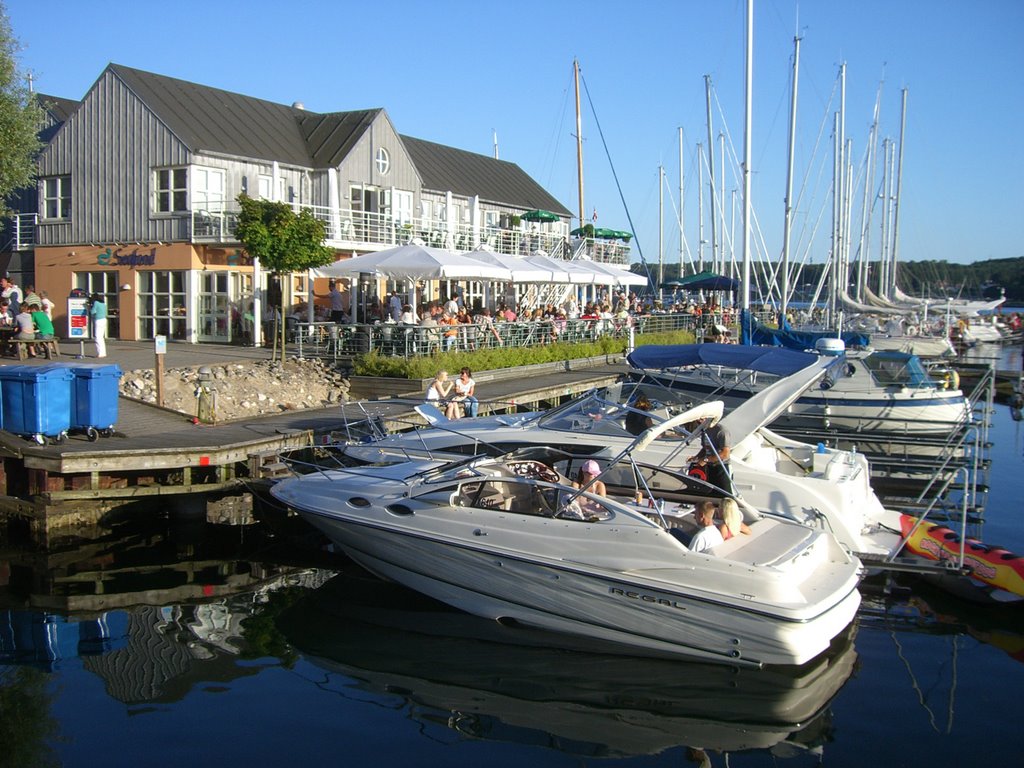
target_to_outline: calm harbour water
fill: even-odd
[[[445,609],[308,548],[298,547],[290,532],[269,539],[251,531],[165,523],[157,530],[119,531],[117,538],[43,555],[0,550],[0,766],[362,765],[451,766],[785,766],[1018,764],[1024,749],[1024,730],[1012,725],[1024,685],[1024,610],[974,607],[907,580],[889,595],[871,582],[851,637],[824,662],[790,675],[545,648],[548,638],[510,637],[495,625]],[[994,420],[991,483],[983,539],[1024,553],[1024,422],[1012,421],[1008,407],[997,405]]]

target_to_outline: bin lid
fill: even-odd
[[[118,378],[122,377],[122,371],[118,364],[87,364],[77,363],[66,365],[75,376],[81,378],[100,378],[106,376],[114,376]]]
[[[0,369],[0,380],[28,380],[32,381],[47,380],[70,380],[75,377],[66,366],[56,365],[2,365]]]

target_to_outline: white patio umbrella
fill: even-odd
[[[580,261],[596,272],[606,274],[614,281],[614,285],[620,286],[637,285],[646,285],[648,281],[646,277],[603,262],[596,262],[589,259],[581,259]]]
[[[511,281],[517,283],[546,283],[559,282],[555,270],[545,266],[534,264],[523,258],[499,253],[487,248],[481,247],[463,254],[463,255],[484,264],[506,268],[511,272]]]
[[[538,251],[523,259],[536,267],[545,268],[551,270],[553,275],[552,282],[557,282],[577,284],[592,284],[596,276],[594,271],[575,266],[574,262],[552,258],[546,254]]]
[[[401,246],[337,261],[332,264],[312,271],[315,277],[350,277],[367,274],[396,279],[440,279],[511,280],[511,272],[507,268],[481,262],[451,251],[411,243]]]

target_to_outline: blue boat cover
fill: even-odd
[[[841,338],[847,348],[864,348],[869,346],[870,337],[867,333],[851,332],[843,332],[838,335],[831,331],[799,331],[792,328],[784,318],[780,317],[780,325],[778,329],[769,328],[752,317],[746,309],[741,312],[741,344],[766,345],[798,350],[813,350],[817,341],[823,338]]]
[[[685,366],[701,366],[714,365],[755,371],[782,376],[788,376],[815,363],[819,357],[816,353],[799,352],[772,346],[749,346],[730,344],[702,343],[704,344],[654,345],[638,347],[627,356],[627,361],[633,368],[641,370],[660,370]]]

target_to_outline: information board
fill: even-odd
[[[85,297],[68,297],[68,338],[71,340],[84,340],[90,338],[89,325],[88,299]]]

